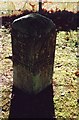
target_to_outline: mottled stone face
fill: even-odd
[[[22,17],[15,20],[14,21],[12,25],[12,45],[13,55],[14,61],[13,59],[14,73],[14,78],[13,76],[14,84],[15,86],[23,90],[23,91],[30,92],[38,93],[51,83],[52,79],[53,72],[53,68],[55,49],[56,37],[55,26],[53,22],[49,19],[41,15],[34,13]]]

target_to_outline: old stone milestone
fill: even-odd
[[[13,84],[18,88],[25,92],[33,93],[36,94],[38,93],[48,86],[52,81],[53,70],[54,58],[55,51],[56,35],[55,26],[53,22],[49,19],[39,14],[35,13],[31,14],[29,14],[19,18],[13,21],[11,34],[12,38],[12,43],[13,61]]]

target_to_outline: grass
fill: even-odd
[[[55,57],[54,75],[54,81],[56,82],[54,87],[55,95],[54,99],[55,103],[55,107],[56,113],[57,118],[62,118],[62,117],[67,119],[70,120],[68,119],[73,119],[77,118],[78,113],[77,110],[77,76],[76,78],[75,73],[77,69],[77,61],[76,54],[77,48],[76,50],[75,44],[77,40],[77,33],[76,31],[72,31],[67,34],[66,32],[59,32],[57,35],[57,39]]]
[[[57,33],[56,44],[55,60],[54,69],[53,81],[54,98],[55,108],[55,112],[57,119],[58,120],[65,120],[63,119],[70,120],[76,120],[78,115],[77,108],[77,78],[75,75],[75,73],[77,69],[77,60],[76,56],[77,48],[76,49],[75,44],[77,41],[77,32],[75,31],[71,31],[67,33],[63,31]],[[0,50],[1,56],[0,58],[1,62],[0,67],[0,71],[2,82],[2,99],[1,103],[2,109],[2,118],[8,118],[9,113],[9,109],[10,105],[11,95],[13,80],[13,71],[12,64],[11,60],[7,59],[4,58],[8,56],[12,53],[11,50],[11,36],[9,30],[4,28],[2,28],[1,27],[0,32],[2,35],[0,37]]]

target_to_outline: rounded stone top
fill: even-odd
[[[12,28],[16,30],[21,32],[22,33],[26,34],[26,33],[33,36],[38,36],[40,34],[44,34],[44,35],[50,32],[52,28],[53,31],[55,31],[55,23],[54,25],[53,21],[46,17],[42,15],[35,13],[33,13],[31,14],[26,15],[14,20],[12,24]]]

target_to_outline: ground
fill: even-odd
[[[66,32],[62,31],[57,33],[56,44],[55,58],[54,67],[53,84],[54,94],[55,112],[56,116],[58,120],[65,118],[67,120],[76,120],[78,115],[77,108],[77,98],[78,100],[77,91],[77,77],[75,73],[77,70],[77,58],[78,60],[77,51],[77,44],[76,46],[77,38],[77,32],[75,31]],[[9,108],[10,104],[12,87],[13,81],[13,72],[12,61],[9,59],[7,59],[8,56],[12,54],[11,43],[11,34],[9,31],[9,29],[5,29],[5,28],[3,25],[2,28],[0,30],[0,67],[0,86],[1,86],[0,90],[2,94],[0,95],[0,99],[3,99],[1,100],[0,101],[0,112],[1,110],[1,105],[2,107],[2,118],[8,118],[9,112]]]
[[[78,115],[77,110],[77,77],[75,76],[75,72],[77,69],[77,60],[76,56],[77,52],[76,54],[77,49],[75,45],[75,44],[77,40],[77,34],[74,30],[72,33],[72,31],[68,33],[64,32],[60,32],[57,34],[56,45],[55,63],[54,75],[55,87],[55,95],[54,99],[55,103],[56,116],[59,118],[65,118],[69,120],[70,119],[76,119],[77,117],[77,113]]]

